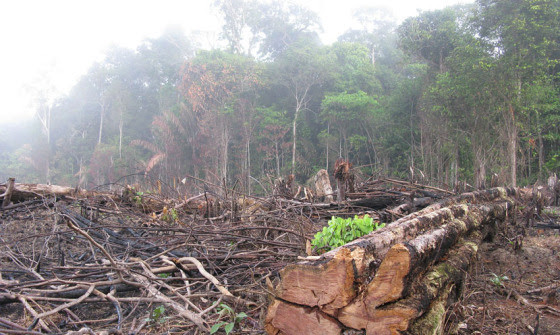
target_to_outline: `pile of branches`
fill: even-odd
[[[448,191],[392,180],[367,180],[358,185],[355,192],[347,193],[347,201],[327,202],[304,200],[289,196],[250,197],[228,190],[206,191],[193,197],[163,197],[156,192],[148,195],[128,187],[119,194],[82,191],[25,184],[11,186],[18,202],[0,207],[0,333],[55,333],[79,334],[99,332],[137,334],[158,332],[181,333],[206,333],[214,326],[224,323],[234,323],[236,333],[263,333],[262,325],[271,292],[278,280],[278,272],[287,265],[312,254],[309,242],[331,216],[351,216],[366,213],[375,218],[390,221],[448,195]],[[7,193],[9,186],[0,186],[0,192]]]
[[[232,310],[246,313],[242,328],[249,332],[261,329],[259,325],[261,310],[266,304],[267,284],[278,270],[304,253],[306,239],[314,230],[312,221],[296,206],[263,211],[264,203],[253,202],[253,212],[239,213],[233,221],[225,208],[221,217],[209,217],[189,210],[181,203],[168,209],[166,200],[161,200],[162,210],[146,214],[142,204],[119,203],[111,196],[98,195],[89,199],[66,197],[59,199],[46,197],[3,208],[0,238],[0,316],[0,332],[55,332],[76,331],[83,328],[138,334],[143,329],[165,326],[169,332],[206,333],[215,324],[231,316],[216,312],[226,306]],[[153,311],[162,306],[156,315]]]

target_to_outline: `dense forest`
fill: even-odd
[[[204,50],[177,28],[170,27],[161,37],[146,40],[134,50],[117,47],[108,50],[104,60],[93,65],[67,95],[52,100],[47,89],[36,92],[36,117],[32,125],[4,130],[0,143],[0,178],[15,177],[22,182],[41,182],[90,188],[100,185],[148,183],[158,180],[170,190],[189,189],[202,181],[229,186],[250,194],[262,194],[273,178],[293,174],[301,184],[323,167],[331,171],[336,158],[345,158],[364,173],[399,177],[452,187],[463,181],[475,188],[487,187],[491,182],[515,186],[544,180],[550,173],[560,172],[560,46],[560,0],[479,0],[472,4],[419,13],[398,24],[387,12],[374,8],[359,11],[354,18],[362,24],[362,29],[346,31],[333,45],[323,45],[318,36],[321,29],[317,14],[299,6],[279,1],[266,3],[250,0],[218,0],[213,5],[223,18],[220,47]]]

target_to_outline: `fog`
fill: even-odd
[[[133,49],[146,38],[157,38],[168,26],[179,26],[202,48],[219,47],[224,44],[220,40],[220,28],[222,20],[212,5],[213,1],[196,1],[166,0],[155,3],[151,1],[112,1],[108,0],[94,1],[77,1],[67,0],[35,1],[10,1],[3,5],[3,15],[0,25],[4,50],[0,56],[0,88],[3,98],[0,102],[0,123],[14,122],[31,119],[36,109],[33,101],[39,91],[49,91],[54,98],[66,94],[94,62],[102,60],[108,48],[115,45]],[[320,17],[322,28],[320,35],[324,43],[331,43],[348,29],[358,27],[359,23],[353,16],[359,8],[388,6],[399,23],[406,17],[414,15],[420,10],[432,10],[459,3],[467,3],[471,1],[427,0],[422,1],[410,0],[383,1],[351,0],[345,1],[300,0],[294,1],[316,12]]]

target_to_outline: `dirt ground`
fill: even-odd
[[[481,245],[478,255],[478,260],[468,276],[461,300],[451,306],[446,327],[448,333],[469,334],[560,334],[560,230],[514,227],[510,221],[504,232],[497,235],[494,241]],[[525,237],[519,234],[520,230],[525,230]],[[519,246],[516,251],[516,241]]]

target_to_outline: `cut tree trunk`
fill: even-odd
[[[2,207],[6,207],[10,204],[13,191],[15,182],[15,178],[9,178],[7,184],[5,192],[1,195],[0,196],[1,197],[3,197],[2,206]]]
[[[329,203],[333,201],[333,192],[327,170],[321,168],[316,175],[314,182],[315,182],[316,196],[322,198],[324,197],[325,202]]]
[[[315,333],[322,333],[325,325],[324,333],[333,333],[329,320],[335,319],[346,328],[366,330],[367,334],[396,334],[407,329],[412,322],[427,312],[426,304],[441,296],[443,286],[454,284],[455,280],[438,288],[432,293],[426,291],[435,284],[428,283],[431,271],[450,270],[449,277],[456,278],[454,268],[462,269],[471,262],[460,262],[453,260],[454,267],[445,264],[451,261],[456,253],[468,255],[460,259],[472,259],[469,249],[476,246],[482,238],[494,231],[496,222],[503,222],[512,208],[514,201],[509,197],[517,194],[515,189],[496,188],[462,195],[438,203],[389,224],[384,228],[327,253],[316,260],[289,265],[280,272],[281,280],[275,289],[275,302],[269,310],[266,321],[267,331],[272,334],[296,334],[294,326],[287,326],[282,322],[306,322],[306,325],[297,325],[298,329],[313,329]],[[474,239],[476,243],[457,249],[460,241],[469,236],[481,236]],[[407,300],[418,302],[407,306]],[[306,314],[307,318],[300,317],[298,313]],[[444,256],[448,261],[440,263]]]

